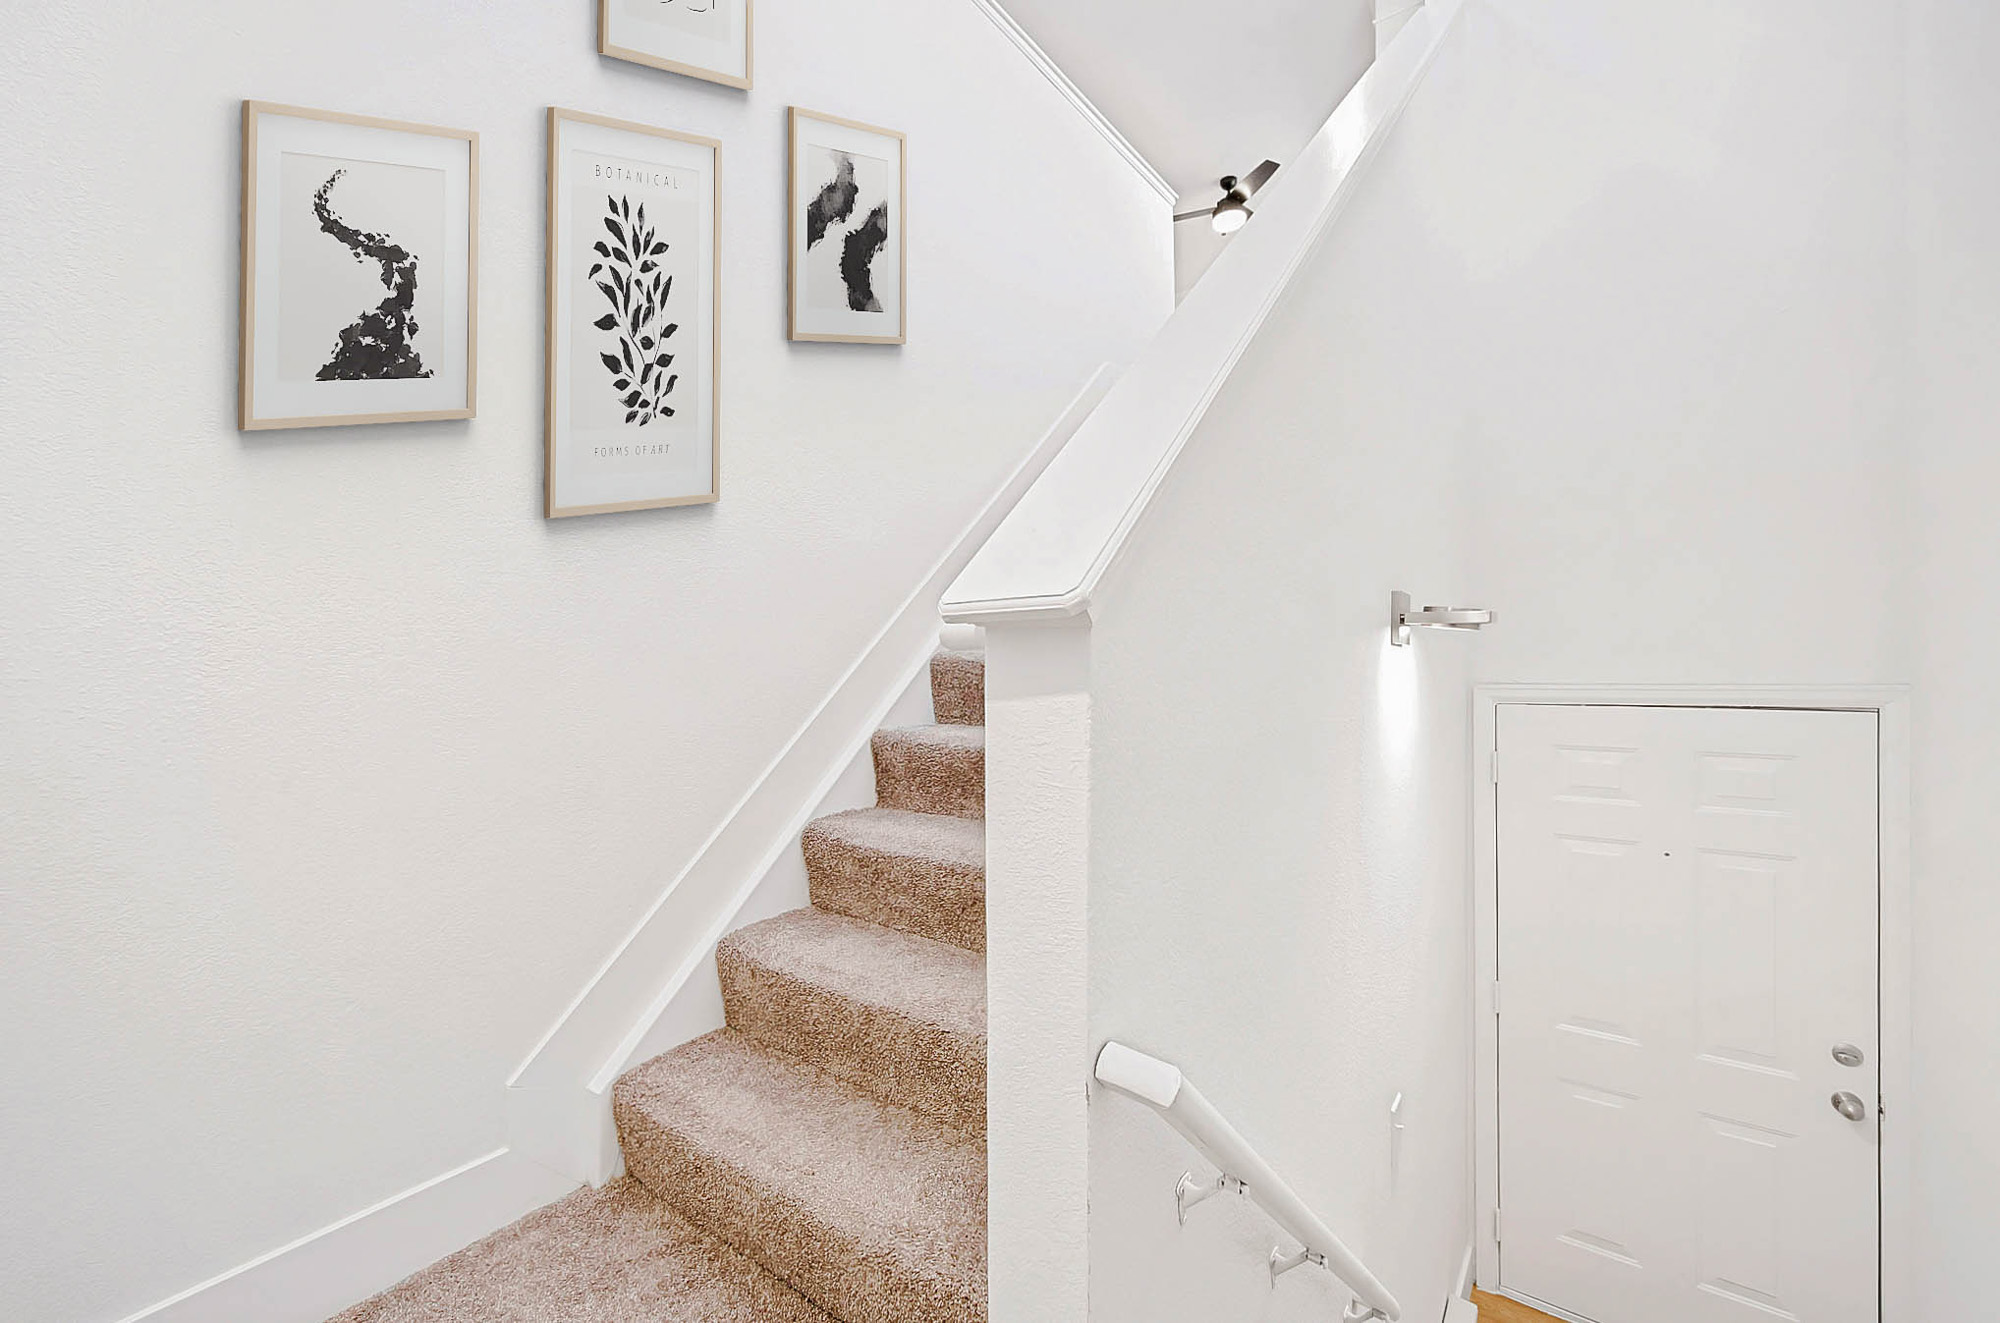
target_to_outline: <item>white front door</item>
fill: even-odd
[[[1591,1323],[1876,1323],[1879,1313],[1877,716],[1858,712],[1508,704],[1497,711],[1499,1289]]]

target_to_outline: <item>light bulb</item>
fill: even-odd
[[[1242,228],[1249,218],[1251,213],[1248,207],[1241,201],[1234,198],[1228,198],[1217,205],[1212,214],[1212,224],[1215,232],[1221,235],[1230,235]]]

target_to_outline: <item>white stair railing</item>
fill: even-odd
[[[1271,1258],[1272,1279],[1307,1262],[1327,1268],[1355,1294],[1344,1317],[1347,1323],[1381,1319],[1394,1323],[1401,1317],[1400,1305],[1386,1287],[1259,1155],[1243,1137],[1173,1065],[1115,1042],[1107,1042],[1097,1057],[1094,1074],[1099,1082],[1150,1105],[1221,1172],[1214,1183],[1202,1187],[1184,1176],[1175,1193],[1183,1221],[1187,1209],[1216,1193],[1235,1189],[1256,1203],[1302,1247],[1291,1254],[1274,1247]]]

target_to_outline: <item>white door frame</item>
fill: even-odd
[[[1911,727],[1908,686],[1764,686],[1487,684],[1474,686],[1471,760],[1474,995],[1474,1240],[1477,1279],[1482,1288],[1504,1296],[1497,1280],[1498,1252],[1493,1213],[1499,1198],[1497,1027],[1491,1002],[1497,967],[1498,863],[1496,781],[1493,774],[1497,709],[1502,704],[1592,705],[1869,711],[1878,714],[1878,840],[1880,896],[1880,1074],[1883,1111],[1881,1130],[1881,1323],[1906,1323],[1914,1318],[1912,1223],[1912,948],[1910,834]]]

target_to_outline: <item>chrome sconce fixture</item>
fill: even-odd
[[[1393,591],[1391,601],[1391,643],[1396,646],[1408,646],[1412,641],[1412,632],[1415,627],[1438,628],[1465,631],[1476,631],[1495,621],[1495,613],[1490,610],[1475,608],[1426,606],[1421,611],[1413,609],[1411,596],[1407,592]]]

